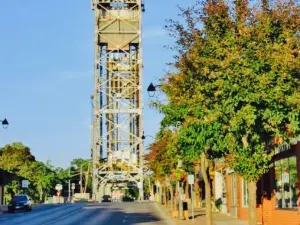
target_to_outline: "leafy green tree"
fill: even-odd
[[[11,173],[11,182],[5,186],[5,191],[6,199],[10,199],[13,195],[26,192],[25,193],[30,195],[34,200],[42,201],[49,194],[53,191],[56,183],[66,183],[70,177],[67,170],[60,168],[55,168],[48,162],[45,164],[41,162],[35,160],[35,157],[31,153],[29,148],[21,143],[17,142],[10,144],[6,145],[2,148],[0,148],[0,168]],[[30,183],[29,188],[25,190],[21,188],[21,179],[27,179]]]
[[[145,158],[149,165],[149,167],[154,173],[153,177],[155,181],[159,181],[163,186],[165,193],[167,189],[164,185],[165,181],[169,180],[171,174],[177,165],[178,155],[178,150],[176,147],[176,133],[169,130],[162,130],[157,136],[157,140],[149,146],[150,152]],[[171,195],[171,201],[173,205],[174,188],[174,184],[170,183],[169,187]],[[163,194],[166,196],[166,193]],[[166,197],[165,200],[166,203]]]
[[[17,194],[21,193],[22,190],[21,187],[19,180],[12,180],[12,181],[5,185],[4,192],[4,196],[5,202],[8,202],[13,198],[11,197]]]
[[[149,163],[150,169],[154,171],[155,177],[155,179],[160,181],[161,182],[165,181],[165,176],[171,174],[172,169],[176,168],[177,158],[176,149],[175,152],[170,149],[170,143],[173,135],[172,131],[168,130],[169,131],[165,131],[161,138],[160,138],[153,143],[149,146],[150,154],[146,155],[146,159]]]
[[[39,193],[39,200],[42,201],[44,200],[45,196],[47,196],[53,188],[55,186],[55,182],[57,178],[55,172],[45,164],[42,162],[34,162],[32,166],[33,171],[35,171],[35,172],[32,179],[37,188],[37,189]]]
[[[71,168],[73,176],[73,181],[77,183],[79,183],[80,179],[80,172],[82,168],[83,180],[83,185],[84,189],[83,192],[85,193],[91,191],[92,187],[92,180],[91,165],[91,161],[87,159],[77,158],[75,159],[73,159],[71,163]]]
[[[232,16],[229,7],[224,1],[211,1],[199,3],[194,8],[182,9],[182,14],[185,19],[185,25],[173,20],[168,28],[176,39],[175,73],[168,73],[163,81],[163,89],[169,100],[166,105],[158,105],[159,109],[166,115],[162,125],[180,127],[179,143],[186,155],[192,158],[200,153],[203,157],[202,166],[211,157],[215,157],[227,153],[227,163],[249,183],[250,198],[249,221],[251,225],[256,224],[256,182],[269,168],[274,146],[283,142],[290,142],[292,137],[300,135],[300,121],[299,95],[300,91],[299,78],[300,65],[299,54],[299,30],[300,20],[299,5],[292,1],[274,2],[270,7],[267,1],[263,1],[263,7],[252,9],[248,7],[248,1],[238,0],[235,4],[235,12]],[[212,224],[209,217],[207,223]]]
[[[30,149],[26,146],[19,142],[9,144],[0,149],[0,168],[4,169],[9,172],[22,176],[22,172],[29,166],[27,165],[35,161],[35,157],[31,154]]]

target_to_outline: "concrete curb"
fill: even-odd
[[[168,225],[176,225],[176,222],[173,221],[173,218],[169,217],[171,216],[166,215],[166,214],[160,206],[155,202],[152,204],[154,204],[161,217],[166,221]]]
[[[0,205],[0,214],[2,214],[6,212],[7,212],[8,208],[7,205]]]

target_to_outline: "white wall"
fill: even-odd
[[[222,174],[220,172],[216,172],[215,175],[215,198],[216,200],[220,198],[222,198]]]

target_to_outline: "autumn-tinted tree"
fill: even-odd
[[[250,224],[256,224],[256,181],[269,169],[272,149],[282,141],[289,143],[292,136],[299,136],[300,126],[299,95],[300,91],[299,78],[300,65],[299,54],[299,31],[300,19],[299,6],[292,1],[284,2],[275,2],[270,6],[264,0],[264,7],[252,9],[248,7],[248,1],[235,1],[235,14],[231,15],[228,5],[222,1],[212,1],[201,3],[192,8],[182,10],[186,23],[182,23],[171,21],[170,32],[176,39],[176,48],[177,52],[174,73],[167,74],[163,82],[163,89],[168,97],[168,105],[160,106],[160,110],[166,114],[167,125],[179,125],[181,130],[181,145],[189,149],[189,143],[195,143],[202,144],[200,151],[221,151],[228,154],[227,161],[231,167],[249,182],[250,201],[249,214]],[[197,153],[197,148],[190,151]]]
[[[149,146],[150,153],[144,157],[148,163],[149,168],[154,172],[154,180],[158,181],[163,185],[165,200],[165,204],[167,201],[166,197],[167,187],[163,184],[167,181],[170,182],[170,176],[170,175],[177,165],[178,155],[178,150],[174,141],[176,141],[176,134],[170,130],[162,130],[157,136],[157,140]],[[174,184],[170,183],[169,188],[170,189],[172,206],[173,206]]]
[[[149,162],[149,165],[150,169],[154,171],[155,179],[161,181],[161,182],[165,180],[166,175],[170,175],[172,170],[172,169],[176,168],[177,158],[176,152],[174,152],[171,148],[171,144],[173,135],[172,131],[168,130],[167,130],[153,143],[149,146],[150,153],[144,158]]]

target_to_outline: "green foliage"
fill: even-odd
[[[187,174],[184,170],[180,169],[174,169],[171,174],[170,177],[170,181],[172,182],[183,181],[185,178],[186,180]]]
[[[161,133],[161,134],[160,138],[149,146],[150,152],[147,156],[146,154],[146,159],[149,163],[150,169],[154,171],[156,181],[157,180],[164,181],[166,177],[166,176],[170,175],[173,169],[176,168],[177,164],[178,157],[178,149],[176,143],[177,138],[176,137],[176,133],[175,133],[170,130],[166,130]]]
[[[284,2],[275,2],[267,13],[262,9],[247,9],[248,1],[236,1],[236,16],[231,16],[230,8],[224,1],[197,3],[194,8],[182,9],[182,14],[186,23],[171,21],[168,27],[172,36],[176,38],[176,60],[173,65],[176,69],[174,73],[168,73],[162,81],[164,91],[168,98],[168,104],[157,103],[153,105],[163,113],[165,117],[162,122],[163,129],[170,127],[177,127],[178,132],[177,149],[180,149],[186,161],[196,160],[204,150],[208,158],[216,158],[226,156],[228,164],[248,181],[257,181],[269,168],[272,155],[272,150],[278,143],[272,142],[276,137],[289,144],[291,139],[300,135],[300,60],[299,52],[300,42],[296,35],[300,26],[300,14],[299,6],[292,1]]]
[[[47,162],[46,164],[42,162],[36,161],[34,156],[31,153],[29,148],[21,143],[17,142],[18,143],[14,143],[6,145],[2,148],[0,148],[0,168],[11,173],[12,175],[11,182],[5,186],[5,197],[8,201],[14,194],[24,193],[29,194],[33,200],[40,201],[44,199],[53,192],[55,184],[60,183],[64,184],[70,177],[67,170],[60,168],[56,168],[56,169]],[[30,183],[29,189],[25,190],[21,188],[21,179],[28,179]]]
[[[136,187],[129,187],[127,190],[126,188],[125,195],[123,198],[123,201],[133,201],[138,199],[139,195],[139,189]]]
[[[75,158],[77,159],[73,159],[71,162],[71,165],[74,169],[79,171],[81,166],[82,166],[83,171],[87,171],[90,163],[90,160],[79,158]]]
[[[2,168],[9,172],[19,175],[23,174],[23,172],[28,172],[27,170],[28,164],[29,164],[35,161],[34,157],[31,153],[29,148],[23,145],[22,143],[17,142],[9,145],[5,145],[4,147],[0,149],[0,168]]]
[[[72,182],[75,183],[79,183],[80,179],[80,171],[82,166],[83,178],[83,186],[86,187],[86,190],[84,191],[88,192],[92,190],[92,181],[91,164],[91,160],[79,158],[77,158],[72,160],[71,164]]]

